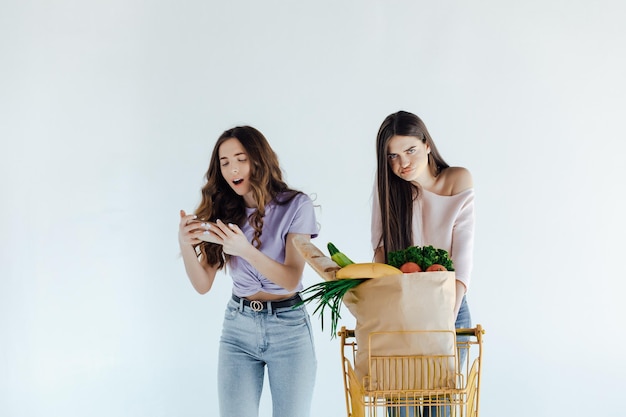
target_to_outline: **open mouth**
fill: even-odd
[[[233,180],[233,183],[236,185],[242,184],[241,183],[245,180],[241,179],[237,179]]]

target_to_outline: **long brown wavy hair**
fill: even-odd
[[[199,219],[214,222],[219,219],[225,223],[232,223],[242,227],[247,220],[254,229],[253,244],[256,248],[261,248],[261,238],[266,205],[276,199],[276,204],[286,204],[297,195],[300,191],[290,189],[282,178],[282,173],[277,156],[262,133],[251,126],[238,126],[223,132],[217,140],[213,149],[208,170],[205,176],[206,182],[201,191],[201,201],[195,213]],[[257,209],[246,219],[246,207],[243,197],[235,193],[221,174],[219,155],[219,149],[222,143],[231,138],[239,139],[247,154],[250,164],[250,185]],[[217,265],[221,270],[230,257],[223,253],[222,245],[204,242],[195,245],[197,256],[202,256],[211,265]],[[276,198],[280,194],[280,200]]]
[[[412,213],[414,200],[419,198],[420,191],[419,187],[408,181],[403,180],[392,172],[388,158],[388,144],[391,138],[396,135],[415,137],[431,147],[428,159],[429,168],[434,176],[438,176],[443,170],[449,167],[439,153],[424,123],[417,115],[404,111],[399,111],[388,116],[381,125],[377,137],[377,190],[379,199],[382,227],[381,241],[377,244],[383,246],[386,262],[388,252],[401,250],[413,245],[412,226]]]

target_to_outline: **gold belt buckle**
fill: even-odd
[[[258,312],[263,310],[263,302],[257,300],[254,300],[250,301],[250,308],[254,311]]]

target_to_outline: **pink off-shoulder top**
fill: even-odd
[[[436,248],[448,250],[454,265],[456,278],[469,288],[473,262],[474,227],[475,223],[474,206],[474,189],[470,188],[460,193],[450,196],[439,195],[422,189],[419,198],[413,202],[413,244],[417,246],[431,245]],[[374,189],[372,206],[371,229],[371,236],[372,246],[374,250],[378,249],[382,231],[378,193]]]

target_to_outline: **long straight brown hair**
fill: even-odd
[[[206,182],[201,191],[202,197],[201,201],[195,212],[199,219],[215,222],[218,218],[225,223],[232,223],[242,227],[247,220],[254,229],[253,244],[256,248],[261,248],[261,238],[266,205],[276,198],[279,194],[284,193],[276,203],[285,205],[301,191],[290,189],[283,180],[278,158],[265,137],[260,131],[250,126],[238,126],[223,132],[217,140],[213,149],[208,169],[205,176]],[[219,158],[219,148],[227,140],[233,138],[238,139],[245,150],[250,164],[250,185],[257,209],[246,219],[246,207],[243,197],[235,193],[222,175]],[[210,265],[217,264],[219,269],[223,268],[230,257],[223,253],[222,245],[206,242],[202,242],[196,245],[197,256],[203,256]]]
[[[414,136],[430,147],[430,153],[428,159],[429,168],[434,176],[438,176],[443,170],[449,167],[439,153],[424,123],[417,115],[404,111],[399,111],[388,116],[380,126],[377,137],[377,191],[379,199],[382,227],[381,241],[377,244],[383,247],[386,262],[388,252],[404,249],[414,244],[412,232],[413,202],[420,197],[420,188],[412,183],[404,180],[392,172],[388,157],[388,143],[393,136]]]

